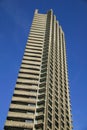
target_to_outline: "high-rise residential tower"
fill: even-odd
[[[4,128],[4,130],[72,130],[71,110],[70,105],[69,87],[68,82],[67,66],[66,55],[65,39],[63,30],[62,29],[57,20],[55,15],[53,15],[53,11],[51,10],[48,11],[47,14],[42,14],[38,13],[38,10],[35,10],[34,16],[32,24],[24,53],[17,80],[16,84],[12,98],[8,114]]]

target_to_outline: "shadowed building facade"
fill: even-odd
[[[70,105],[69,87],[68,82],[67,66],[66,53],[65,40],[64,33],[56,18],[55,14],[54,16],[52,10],[48,10],[47,14],[42,14],[38,13],[38,10],[35,10],[34,16],[32,24],[24,53],[17,80],[8,113],[4,128],[4,130],[72,130],[71,110]]]

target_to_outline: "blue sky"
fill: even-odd
[[[65,33],[68,62],[69,79],[71,98],[72,109],[73,119],[73,123],[74,129],[72,130],[87,130],[87,77],[87,0],[0,0],[0,130],[3,130],[3,127],[5,122],[11,99],[15,85],[23,54],[27,39],[29,31],[31,25],[34,12],[35,9],[39,9],[40,14],[41,13],[46,13],[49,9],[53,9],[54,13],[57,17],[57,18]]]

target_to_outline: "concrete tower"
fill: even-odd
[[[17,80],[13,95],[10,106],[8,114],[4,128],[4,130],[72,130],[72,125],[71,114],[70,103],[69,90],[68,81],[67,66],[66,55],[65,40],[64,33],[56,18],[55,14],[54,16],[52,10],[48,10],[47,14],[42,14],[38,13],[38,10],[35,10],[34,16],[32,24],[24,53]]]

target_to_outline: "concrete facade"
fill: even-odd
[[[72,126],[70,102],[69,88],[68,81],[67,64],[66,55],[65,40],[64,33],[61,27],[56,19],[56,16],[54,15],[52,10],[48,11],[47,14],[42,14],[38,13],[38,10],[35,10],[34,16],[29,36],[27,42],[22,61],[17,80],[13,95],[10,106],[8,114],[4,128],[4,130],[72,130]]]

